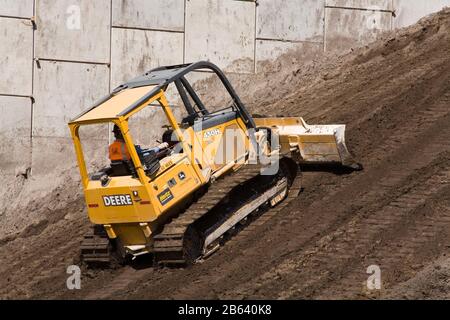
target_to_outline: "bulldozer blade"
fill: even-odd
[[[299,163],[308,164],[338,164],[357,170],[363,169],[361,165],[357,163],[347,148],[345,140],[345,135],[346,125],[309,125],[301,118],[292,118],[261,118],[255,119],[257,125],[263,127],[270,127],[278,135],[281,151],[282,153],[291,152],[299,152],[300,156]]]

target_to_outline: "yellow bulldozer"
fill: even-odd
[[[89,217],[94,226],[81,243],[81,260],[90,265],[124,263],[141,255],[150,255],[156,265],[189,265],[210,255],[249,222],[270,210],[280,211],[290,200],[299,195],[301,182],[300,167],[305,164],[342,166],[356,171],[362,167],[353,160],[345,144],[345,125],[308,125],[301,117],[252,117],[221,70],[209,61],[156,68],[122,85],[69,123],[77,157]],[[95,124],[106,124],[114,127],[115,136],[121,139],[118,157],[108,159],[108,165],[89,174],[79,128]],[[188,80],[189,74],[206,70],[217,77],[229,96],[229,103],[210,111]],[[147,111],[147,121],[154,122],[154,128],[158,127],[158,121],[151,118],[153,110],[161,110],[164,117],[162,140],[156,148],[145,148],[135,143],[133,133],[134,122],[130,121],[139,113]],[[177,109],[168,104],[168,86],[174,87],[181,102]],[[152,132],[144,130],[144,134],[150,136]]]

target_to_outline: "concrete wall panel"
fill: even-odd
[[[257,38],[299,41],[310,41],[323,42],[323,36],[324,0],[279,0],[275,1],[271,0],[259,0],[257,8]]]
[[[263,63],[268,61],[272,61],[283,54],[291,50],[297,50],[299,59],[306,62],[310,61],[320,55],[323,51],[323,43],[297,42],[285,42],[266,40],[257,40],[256,47],[256,51],[257,71],[258,73],[258,67]]]
[[[377,36],[383,31],[391,29],[392,21],[392,15],[390,12],[370,11],[330,8],[326,8],[325,43],[325,51],[344,51],[354,47],[362,46],[376,40]]]
[[[50,59],[105,63],[109,63],[110,51],[110,4],[110,0],[98,0],[94,1],[84,0],[37,0],[36,5],[37,24],[36,41],[36,57]]]
[[[28,95],[32,95],[33,40],[33,29],[30,21],[20,19],[4,18],[0,18],[0,68],[2,76],[0,83],[0,94]]]
[[[154,31],[149,31],[129,29],[113,28],[112,35],[112,67],[111,84],[113,88],[157,66],[183,63],[183,34],[179,33]]]
[[[344,50],[372,42],[381,31],[409,25],[428,14],[450,5],[450,0],[261,0],[257,8],[254,1],[211,0],[0,0],[0,57],[0,69],[2,73],[0,84],[0,160],[2,173],[17,174],[32,165],[34,174],[44,173],[76,166],[72,143],[68,136],[67,121],[107,93],[110,85],[115,86],[156,66],[209,59],[237,78],[239,74],[253,72],[256,58],[258,66],[266,60],[272,60],[291,49],[298,49],[298,58],[306,61],[320,53],[324,40],[326,50]],[[165,118],[154,115],[151,109],[135,118],[139,128],[147,136],[151,126],[163,124]],[[109,133],[106,129],[90,136],[97,137],[85,146],[95,155],[97,150],[105,150]],[[210,80],[207,88],[200,80],[210,76],[205,73],[198,73],[191,77],[199,83],[200,91],[216,90]],[[35,56],[42,59],[39,66],[33,63],[33,32],[30,17],[36,14]],[[32,94],[33,82],[36,101],[33,107],[29,98],[1,96],[6,95],[28,96]],[[176,102],[177,98],[173,91],[168,93],[170,102]],[[160,131],[150,131],[153,138],[160,137]],[[395,10],[397,18],[391,17],[390,10]],[[75,62],[50,62],[46,59]],[[95,63],[111,63],[111,70],[105,65]],[[32,154],[30,133],[33,133]],[[111,23],[118,27],[111,30]],[[177,117],[182,110],[176,109]],[[111,51],[110,39],[114,45]],[[32,11],[36,3],[36,13]]]
[[[48,137],[70,137],[69,130],[66,123],[72,118],[90,106],[108,93],[109,85],[109,71],[107,66],[101,65],[85,64],[62,62],[54,62],[40,61],[41,68],[35,68],[35,98],[33,130],[33,136]]]
[[[47,137],[34,137],[33,140],[31,163],[33,176],[47,176],[52,173],[56,172],[60,174],[65,171],[71,170],[75,176],[79,174],[77,163],[76,156],[72,140],[69,138]],[[103,139],[90,139],[87,143],[83,143],[83,150],[88,167],[89,173],[93,172],[92,168],[94,163],[97,169],[101,168],[102,163],[104,167],[109,163],[106,161],[108,144],[107,133],[105,129],[105,133],[102,135]]]
[[[113,0],[113,26],[129,27],[133,27],[149,29],[167,30],[176,31],[184,31],[184,0]]]
[[[31,155],[30,144],[31,140],[30,136],[31,132],[31,98],[14,97],[0,96],[0,142],[0,173],[14,175],[20,173],[25,172],[26,168],[30,166],[30,159]]]
[[[413,6],[410,0],[394,0],[394,8],[396,13],[396,17],[394,20],[394,27],[397,28],[405,27],[411,25],[415,23],[423,17],[429,14],[439,11],[446,6],[450,7],[450,0],[414,0]]]
[[[331,6],[347,8],[367,9],[388,10],[393,10],[393,0],[327,0],[326,3],[327,6]]]
[[[255,3],[243,1],[199,0],[191,0],[186,2],[185,59],[186,62],[194,62],[200,60],[209,60],[217,64],[221,67],[228,71],[249,73],[254,71],[255,21]]]
[[[34,0],[0,0],[0,15],[7,16],[29,18],[33,16],[33,6]]]
[[[208,81],[206,80],[213,78],[211,77],[215,77],[215,73],[205,70],[203,71],[192,72],[186,75],[186,78],[189,82],[195,89],[199,91],[203,90],[204,91],[208,91],[208,89],[203,86],[197,86],[195,85],[203,81]]]

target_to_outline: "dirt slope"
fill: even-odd
[[[47,224],[30,226],[35,232],[26,237],[17,236],[0,240],[0,254],[3,262],[0,266],[0,298],[28,297],[41,298],[275,298],[444,298],[450,296],[447,280],[450,239],[450,32],[450,9],[423,20],[413,27],[390,34],[368,47],[359,49],[344,57],[327,56],[306,66],[294,61],[295,53],[290,53],[268,66],[265,74],[233,81],[254,112],[265,114],[301,115],[310,123],[348,123],[348,145],[365,167],[365,171],[349,174],[304,171],[304,189],[300,196],[283,211],[272,217],[264,216],[251,225],[204,263],[185,269],[124,268],[115,270],[83,271],[82,290],[69,292],[65,286],[65,268],[74,261],[81,236],[88,226],[81,199],[74,199],[64,208],[46,213]],[[366,268],[371,265],[381,266],[382,290],[369,293],[366,288]],[[284,86],[276,87],[274,81],[280,82]]]

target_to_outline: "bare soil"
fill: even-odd
[[[89,226],[80,189],[75,180],[57,191],[62,200],[53,208],[46,199],[36,200],[27,207],[41,217],[20,231],[0,239],[0,298],[166,299],[261,298],[299,299],[449,298],[450,204],[450,8],[420,21],[412,27],[383,35],[379,41],[344,56],[325,55],[305,65],[294,51],[265,66],[264,72],[255,76],[232,76],[231,80],[252,112],[267,115],[303,116],[307,122],[314,124],[347,123],[347,144],[364,167],[363,171],[344,174],[330,170],[325,172],[304,170],[303,192],[286,209],[274,216],[263,216],[244,230],[203,263],[184,269],[152,269],[143,261],[133,266],[110,270],[83,270],[81,290],[69,291],[66,287],[66,266],[77,262],[78,248],[82,236]],[[369,291],[366,286],[368,268],[372,264],[381,268],[382,290]],[[69,196],[76,188],[80,196]]]

